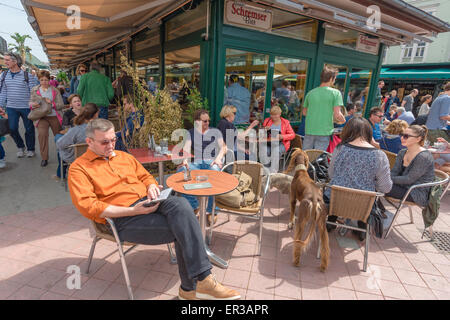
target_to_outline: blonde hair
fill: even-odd
[[[406,121],[397,119],[395,120],[394,120],[387,126],[385,130],[390,134],[397,135],[403,134],[404,130],[408,128],[408,124]]]
[[[282,112],[281,108],[278,106],[277,105],[273,106],[270,110],[270,114],[272,115],[273,114],[281,114]]]
[[[237,111],[237,108],[235,106],[231,105],[226,105],[221,109],[220,116],[221,118],[225,118],[229,116]]]
[[[78,65],[76,69],[76,75],[80,75],[80,73],[79,69],[82,67],[84,67],[87,73],[88,69],[87,66],[84,64],[82,63]]]

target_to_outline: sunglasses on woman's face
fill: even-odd
[[[417,138],[419,136],[414,136],[407,134],[402,134],[401,137],[405,139],[408,139],[409,137],[413,137]]]
[[[203,123],[209,123],[210,122],[209,118],[208,120],[202,120]]]

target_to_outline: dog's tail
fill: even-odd
[[[300,203],[299,210],[300,214],[302,211],[302,207],[304,208],[304,212],[307,212],[308,216],[307,221],[309,221],[309,230],[308,234],[305,239],[306,240],[301,240],[301,236],[302,236],[299,232],[300,225],[297,222],[296,228],[296,232],[295,241],[300,243],[303,246],[307,246],[311,238],[315,233],[317,222],[320,216],[320,213],[322,209],[319,202],[314,200],[312,201],[308,199],[303,199]]]

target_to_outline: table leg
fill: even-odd
[[[206,206],[208,197],[204,196],[200,196],[202,197],[199,197],[199,203],[200,225],[203,238],[204,239],[205,239],[206,233]],[[227,268],[228,267],[228,263],[224,260],[219,257],[210,250],[206,243],[205,244],[205,249],[208,256],[211,262],[212,263],[219,267],[223,268]]]
[[[164,179],[164,164],[161,160],[160,162],[158,162],[159,179],[159,184],[163,186],[164,188],[166,187]]]

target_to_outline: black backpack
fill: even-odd
[[[0,80],[0,91],[1,93],[5,80],[6,76],[9,71],[8,69],[7,71],[6,71],[2,74],[2,78]],[[24,72],[24,80],[26,83],[28,87],[29,81],[29,73],[25,71]]]
[[[328,162],[328,157],[326,153],[321,154],[316,160],[314,160],[311,164],[315,169],[315,170],[317,177],[317,182],[322,183],[328,183],[330,180],[328,172],[329,163]],[[311,179],[314,179],[314,172],[312,168],[308,168],[308,173]]]

